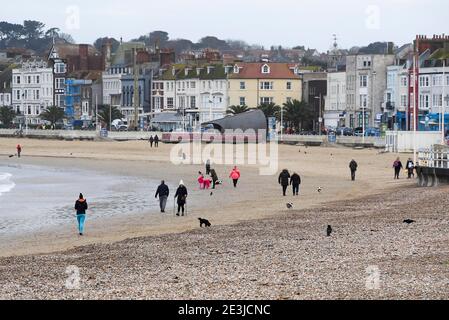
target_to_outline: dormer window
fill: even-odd
[[[265,74],[269,74],[270,72],[270,67],[266,64],[262,66],[262,73]]]
[[[200,76],[202,68],[201,70],[201,68],[197,68],[196,70],[197,76]]]
[[[239,69],[238,65],[235,65],[234,68],[234,73],[237,74],[239,73]]]
[[[207,69],[207,74],[210,74],[214,68],[213,66],[208,66]]]

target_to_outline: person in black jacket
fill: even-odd
[[[149,140],[150,146],[152,148],[153,148],[154,138],[152,134]]]
[[[211,169],[210,173],[212,180],[212,189],[215,189],[216,187],[216,185],[220,184],[220,182],[217,174],[215,169]]]
[[[80,194],[78,199],[75,204],[75,208],[77,216],[78,226],[80,236],[84,235],[84,227],[86,215],[86,210],[88,209],[88,205],[86,200],[84,198],[83,194]]]
[[[154,143],[156,148],[158,148],[159,144],[159,138],[157,134],[154,139]]]
[[[284,169],[281,173],[278,180],[279,184],[282,186],[283,190],[283,196],[286,196],[286,192],[288,187],[290,183],[290,175],[287,169]]]
[[[166,203],[167,205],[167,200],[169,196],[169,189],[167,185],[166,186],[165,181],[161,181],[161,185],[158,188],[155,197],[157,199],[159,197],[161,213],[165,213]]]
[[[352,160],[349,165],[349,167],[351,171],[351,177],[352,181],[355,181],[356,177],[356,172],[358,168],[358,165],[356,161],[354,160]]]
[[[206,175],[210,175],[211,173],[211,162],[209,158],[206,162]]]
[[[183,181],[181,180],[178,188],[175,195],[175,199],[177,199],[178,208],[177,215],[178,216],[180,215],[181,209],[182,211],[182,216],[184,216],[185,212],[185,207],[188,194],[187,188],[185,186]]]
[[[299,196],[299,192],[301,181],[301,177],[296,173],[295,173],[291,176],[290,183],[293,188],[293,195],[295,196]]]

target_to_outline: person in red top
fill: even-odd
[[[197,181],[198,181],[200,188],[200,190],[203,190],[205,187],[204,181],[205,181],[204,175],[200,172],[199,171],[199,176]]]
[[[17,153],[19,159],[21,156],[21,154],[22,148],[20,144],[18,144],[17,147]]]
[[[229,177],[233,180],[234,188],[236,188],[239,180],[241,176],[240,172],[237,167],[238,166],[235,166],[231,173]]]

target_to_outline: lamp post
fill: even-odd
[[[284,108],[282,103],[281,106],[281,141],[283,140],[283,136],[284,122]]]
[[[321,137],[322,133],[322,101],[322,95],[320,92],[320,95],[314,98],[318,100],[319,100],[319,113],[318,126],[319,134]]]

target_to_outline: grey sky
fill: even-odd
[[[110,36],[127,40],[154,30],[164,30],[169,32],[171,38],[185,38],[196,41],[203,36],[212,35],[226,39],[239,39],[268,46],[273,45],[282,45],[288,47],[300,44],[326,51],[332,43],[332,34],[338,34],[340,46],[345,48],[357,45],[364,45],[378,40],[395,42],[400,45],[412,41],[416,34],[449,34],[449,2],[444,0],[342,0],[338,1],[326,0],[277,0],[273,1],[261,0],[229,0],[225,1],[203,0],[170,0],[154,1],[132,0],[69,0],[49,1],[15,0],[1,3],[0,19],[12,22],[21,22],[25,19],[41,20],[48,26],[60,27],[63,31],[72,34],[77,42],[92,43],[97,37]],[[79,9],[79,27],[76,14]]]

